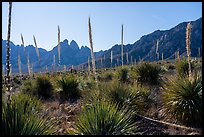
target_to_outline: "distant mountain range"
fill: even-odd
[[[176,51],[180,51],[179,52],[181,56],[186,56],[186,30],[187,22],[183,22],[169,30],[162,30],[164,31],[157,30],[150,34],[142,36],[139,40],[132,44],[124,45],[124,64],[127,64],[126,53],[128,53],[128,60],[130,64],[130,62],[139,61],[139,59],[147,61],[155,61],[157,39],[159,43],[158,49],[160,61],[162,52],[164,59],[173,59]],[[65,64],[68,68],[72,65],[76,66],[83,65],[87,66],[87,59],[91,56],[90,52],[90,48],[86,46],[79,47],[76,41],[72,40],[69,45],[67,38],[62,42],[60,42],[61,52],[61,70]],[[29,56],[31,67],[33,66],[33,71],[36,72],[40,70],[40,66],[41,64],[41,70],[47,66],[48,70],[52,69],[53,61],[53,57],[55,54],[56,64],[57,67],[58,62],[57,44],[51,51],[46,51],[45,49],[39,48],[40,58],[40,64],[39,66],[37,54],[33,45],[29,45],[25,47],[26,51]],[[121,45],[116,44],[111,48],[107,50],[103,51],[95,52],[96,64],[97,68],[104,67],[110,67],[111,65],[110,61],[111,51],[113,55],[113,66],[117,65],[121,65]],[[198,48],[200,48],[200,53],[202,57],[202,18],[200,18],[195,21],[191,21],[192,28],[191,33],[191,57],[198,57]],[[23,46],[17,45],[10,41],[11,55],[11,64],[13,73],[18,73],[18,54],[20,54],[22,71],[27,73],[27,62]],[[2,65],[6,66],[6,40],[2,40]],[[100,64],[102,59],[102,65]]]

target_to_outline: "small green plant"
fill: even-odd
[[[54,121],[47,122],[47,118],[43,118],[39,116],[37,112],[39,103],[40,102],[36,99],[32,98],[32,96],[22,94],[20,95],[13,95],[10,103],[8,103],[4,101],[2,103],[2,135],[50,135],[55,133],[55,130],[53,126],[54,125]]]
[[[37,95],[41,98],[46,99],[48,99],[52,96],[53,92],[52,94],[53,90],[53,86],[52,83],[51,83],[49,78],[46,76],[39,76],[38,78],[37,76],[36,82],[35,89],[37,93]]]
[[[168,82],[165,88],[165,89],[163,97],[164,101],[162,109],[163,115],[166,119],[170,119],[180,123],[184,124],[188,126],[201,126],[202,124],[202,79],[200,75],[196,74],[195,73],[191,82],[188,77],[182,78],[175,78]]]
[[[60,80],[58,80],[58,83],[61,89],[60,92],[60,97],[62,101],[68,100],[70,101],[74,101],[82,96],[81,95],[79,88],[79,83],[76,79],[72,77],[67,77],[69,78],[63,78]]]
[[[136,68],[136,72],[138,76],[138,82],[140,82],[142,84],[146,83],[151,85],[155,85],[160,84],[161,80],[161,78],[160,74],[162,71],[160,67],[156,64],[152,64],[145,62],[143,63],[139,66]]]
[[[116,105],[105,101],[95,101],[97,102],[92,102],[93,104],[87,107],[85,107],[81,114],[77,119],[74,134],[83,135],[129,135],[136,134],[136,127],[134,119],[135,113],[134,111],[125,108],[121,109]],[[68,133],[72,133],[69,130]]]

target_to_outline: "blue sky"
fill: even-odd
[[[192,21],[202,17],[202,2],[13,2],[12,15],[11,41],[15,44],[21,44],[21,39],[20,34],[23,34],[25,45],[31,44],[34,45],[33,39],[33,35],[35,35],[38,45],[38,46],[47,50],[52,50],[54,46],[56,46],[58,42],[57,27],[59,24],[61,32],[61,41],[68,39],[69,43],[74,39],[78,44],[80,48],[82,45],[90,47],[88,33],[88,17],[91,17],[92,32],[94,47],[94,51],[105,50],[110,48],[116,44],[120,44],[121,40],[121,26],[123,23],[124,29],[124,44],[133,43],[140,39],[144,35],[146,35],[156,30],[164,30],[169,29],[184,21]],[[8,15],[8,2],[2,2],[2,37],[4,41],[7,37]]]

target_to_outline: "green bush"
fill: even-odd
[[[177,78],[171,79],[171,80],[165,87],[166,90],[164,92],[163,99],[164,101],[162,109],[163,115],[166,119],[171,119],[171,121],[179,122],[188,126],[201,126],[202,122],[202,78],[200,75],[194,74],[193,80],[191,81],[187,78],[189,77],[183,78]]]
[[[152,85],[156,85],[161,83],[161,78],[160,74],[162,71],[160,67],[156,64],[153,64],[147,63],[146,62],[141,64],[136,68],[136,72],[138,76],[138,82],[140,82],[142,84],[146,83]]]
[[[109,103],[110,102],[100,101],[95,101],[91,106],[87,107],[85,107],[81,114],[77,119],[74,134],[85,135],[127,135],[136,134],[136,127],[135,122],[134,120],[135,112],[131,110],[127,110],[126,108],[120,109],[117,105]],[[68,133],[72,133],[69,130]]]
[[[58,83],[61,89],[60,92],[60,97],[62,101],[68,100],[71,101],[75,101],[75,100],[80,98],[81,97],[81,93],[79,89],[79,83],[76,79],[72,77],[67,77],[69,78],[63,78],[60,80],[58,80]]]
[[[37,93],[37,95],[41,98],[46,99],[50,99],[48,98],[52,97],[53,91],[53,87],[52,83],[51,83],[49,78],[46,76],[39,76],[38,78],[37,76],[36,82],[35,89]]]
[[[17,95],[16,97],[12,97],[11,103],[2,102],[2,135],[47,135],[52,134],[56,131],[55,130],[53,127],[53,123],[55,122],[47,122],[47,119],[40,117],[36,111],[38,108],[39,102],[31,96],[25,95]]]

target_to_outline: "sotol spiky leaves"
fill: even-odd
[[[53,127],[55,122],[51,120],[49,123],[47,122],[48,118],[42,118],[37,112],[37,111],[39,107],[39,101],[31,96],[25,95],[26,94],[21,94],[14,97],[13,95],[13,98],[10,104],[6,103],[7,102],[2,102],[2,134],[5,135],[46,135],[53,134],[55,131],[54,127]]]
[[[126,108],[121,109],[116,105],[108,102],[100,101],[96,101],[89,107],[84,108],[83,112],[79,117],[76,122],[75,130],[75,134],[84,135],[127,135],[136,134],[135,124],[134,117],[135,113],[133,110],[129,110],[125,109]]]
[[[190,79],[188,77],[184,78],[171,78],[167,84],[166,84],[164,93],[163,98],[164,101],[162,109],[162,113],[163,117],[172,122],[176,122],[187,125],[187,126],[200,127],[202,124],[202,78],[200,74],[194,74],[194,76],[192,80],[188,80]]]

